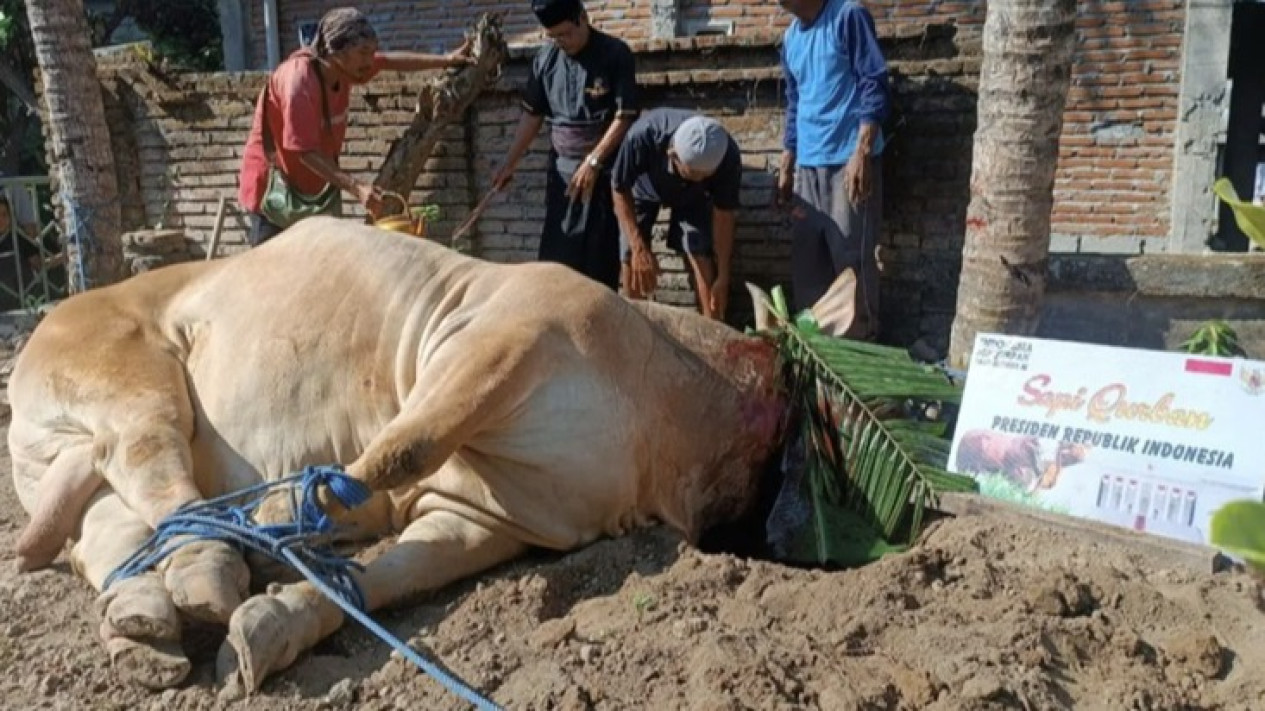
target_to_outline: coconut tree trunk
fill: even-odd
[[[977,332],[1029,335],[1036,331],[1046,284],[1054,179],[1063,112],[1069,85],[1074,45],[1075,0],[989,0],[985,24],[971,183],[963,259],[950,352],[950,365],[965,369]]]
[[[95,61],[90,46],[90,34],[82,0],[26,0],[28,18],[44,89],[43,98],[47,107],[50,168],[54,174],[72,269],[72,289],[81,290],[114,282],[124,277],[121,241],[121,216],[116,175]]]

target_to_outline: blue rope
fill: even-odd
[[[451,692],[465,700],[481,711],[501,711],[500,707],[459,679],[434,663],[426,659],[363,612],[363,610],[350,604],[337,594],[337,591],[310,570],[297,555],[289,561],[316,587],[362,625],[429,675]],[[287,550],[287,557],[291,556],[292,552]]]
[[[65,219],[69,228],[68,241],[75,245],[74,258],[71,267],[71,293],[86,291],[89,287],[84,258],[85,253],[97,249],[97,243],[92,233],[91,221],[95,211],[93,208],[83,206],[73,199],[69,191],[64,186],[59,195],[65,210]]]
[[[149,539],[107,577],[103,589],[109,589],[115,583],[151,570],[177,549],[196,540],[217,540],[243,551],[254,551],[298,569],[306,579],[357,621],[451,691],[482,711],[499,711],[499,707],[454,676],[423,657],[365,614],[366,598],[352,571],[364,571],[360,564],[338,555],[331,546],[335,524],[321,506],[317,494],[320,486],[326,487],[338,502],[350,510],[366,502],[372,494],[363,484],[343,473],[338,467],[307,467],[300,473],[272,482],[266,482],[213,499],[190,503],[162,519]],[[295,520],[287,523],[260,525],[251,520],[266,492],[277,487],[287,487]]]

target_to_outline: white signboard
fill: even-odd
[[[1219,358],[980,333],[976,341],[949,461],[949,470],[976,476],[982,494],[1192,542],[1206,543],[1211,515],[1226,502],[1239,499],[1261,500],[1265,490],[1265,362]]]

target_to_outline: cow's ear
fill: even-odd
[[[744,282],[753,302],[754,319],[756,330],[761,331],[771,330],[774,325],[771,299],[767,292],[750,282]]]
[[[846,268],[838,275],[825,294],[811,307],[811,311],[822,332],[830,336],[842,337],[850,330],[855,319],[855,311],[856,293],[858,285],[856,274],[851,268]]]

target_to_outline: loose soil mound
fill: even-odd
[[[1241,573],[1199,574],[1155,552],[1106,543],[1088,532],[1051,528],[1005,513],[938,521],[914,550],[856,571],[821,572],[697,552],[660,527],[564,556],[539,554],[380,617],[388,627],[512,709],[776,709],[780,708],[881,709],[1092,708],[1096,709],[1259,708],[1265,695],[1265,629],[1257,583]],[[7,708],[178,709],[220,708],[212,678],[214,638],[198,645],[201,662],[187,687],[155,695],[117,682],[95,637],[94,594],[61,563],[47,571],[17,576],[12,563],[14,541],[26,519],[5,476],[0,494],[0,664]],[[252,711],[317,708],[404,709],[464,709],[462,704],[353,623],[264,687],[248,704]],[[0,471],[10,467],[4,451]]]

